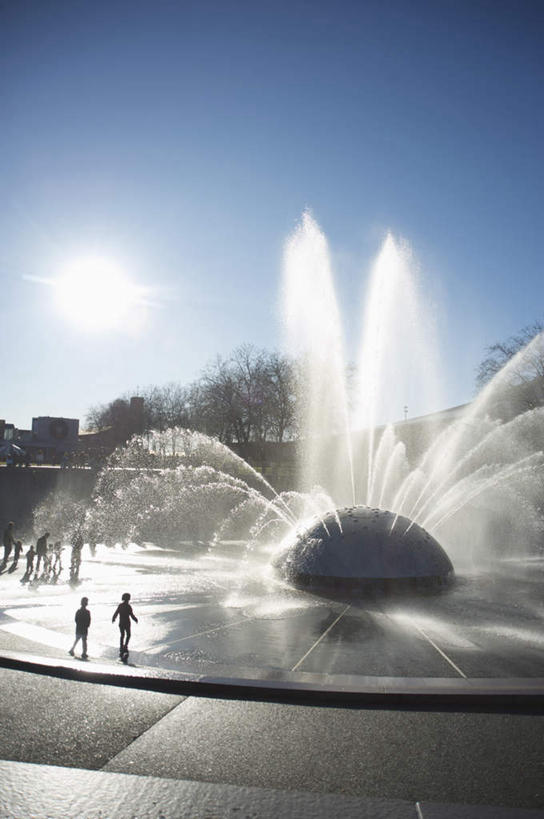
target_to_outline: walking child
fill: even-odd
[[[16,540],[14,548],[14,555],[13,562],[9,570],[10,573],[13,573],[17,568],[20,555],[23,549],[23,545],[21,540]]]
[[[91,619],[90,611],[87,609],[88,601],[88,597],[81,597],[81,607],[76,611],[75,618],[76,627],[75,640],[69,651],[70,656],[74,656],[74,649],[81,638],[82,644],[83,651],[81,657],[83,659],[87,659],[87,637]]]
[[[36,552],[37,556],[36,571],[36,575],[38,575],[40,568],[40,564],[43,558],[45,568],[46,557],[47,553],[47,539],[49,536],[49,532],[45,532],[36,542]]]
[[[137,624],[138,620],[134,614],[131,606],[129,602],[131,597],[129,593],[122,594],[122,601],[118,606],[112,618],[112,624],[119,615],[120,643],[120,648],[119,653],[121,657],[128,656],[128,645],[131,634],[131,628],[130,619],[134,620]]]
[[[34,558],[36,554],[35,550],[32,544],[26,554],[26,570],[25,574],[22,579],[22,582],[27,582],[31,577],[34,565]]]
[[[62,570],[61,558],[62,550],[62,546],[61,541],[57,541],[54,543],[53,550],[54,558],[52,566],[52,570],[54,574],[58,575]]]
[[[81,554],[84,543],[83,536],[80,531],[77,531],[72,545],[70,571],[70,583],[76,586],[79,582],[79,573],[81,562]]]

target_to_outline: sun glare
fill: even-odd
[[[132,282],[114,262],[100,258],[87,258],[70,264],[54,282],[56,305],[64,317],[82,329],[90,331],[102,331],[110,329],[128,329],[137,317],[141,318],[142,305],[141,289]]]

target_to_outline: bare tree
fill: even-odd
[[[486,356],[478,367],[476,381],[479,389],[494,377],[510,359],[530,343],[535,337],[543,332],[544,326],[539,320],[523,328],[518,333],[503,341],[495,343],[486,348]],[[528,354],[522,357],[519,366],[512,372],[512,384],[526,383],[544,377],[544,336],[541,336],[540,343],[535,344]]]
[[[219,356],[207,366],[197,381],[188,387],[173,382],[163,386],[153,386],[139,392],[144,399],[144,429],[164,431],[172,428],[174,437],[176,427],[188,427],[216,437],[224,443],[248,444],[269,441],[281,442],[295,436],[296,389],[294,384],[296,368],[288,358],[277,353],[256,349],[250,345],[241,345],[226,360]],[[87,417],[87,425],[91,430],[110,426],[114,427],[117,440],[125,440],[130,434],[130,401],[126,395],[106,405],[91,408]],[[172,439],[172,446],[175,451],[176,441]]]
[[[131,420],[130,403],[128,399],[123,397],[116,399],[108,404],[95,406],[89,410],[86,420],[86,427],[91,430],[98,430],[111,427],[115,430],[117,441],[126,440],[130,434],[131,430]]]
[[[268,356],[267,367],[267,414],[272,439],[280,443],[294,437],[296,433],[297,373],[294,363],[289,359],[276,353],[272,353]]]
[[[257,351],[250,345],[243,345],[235,350],[230,359],[230,369],[237,393],[237,404],[239,411],[238,428],[240,432],[238,443],[247,443],[251,441],[261,441],[266,439],[267,426],[266,409],[266,396],[268,384],[266,355],[265,351]]]
[[[188,389],[177,383],[171,382],[161,387],[150,387],[143,391],[145,416],[146,420],[146,429],[162,431],[170,428],[172,436],[171,444],[173,453],[176,451],[176,429],[187,426],[189,421],[188,402]]]
[[[199,411],[195,420],[203,425],[196,427],[215,434],[226,443],[246,444],[251,442],[282,441],[294,435],[296,394],[294,387],[294,367],[287,358],[278,354],[256,349],[250,345],[243,345],[235,350],[227,360],[219,358],[206,370],[197,387]]]
[[[198,397],[198,406],[193,405],[193,414],[192,418],[194,427],[211,435],[217,436],[222,442],[227,443],[237,442],[243,439],[242,416],[235,380],[227,362],[218,357],[215,361],[206,368],[199,381],[196,393]]]

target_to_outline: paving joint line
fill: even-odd
[[[191,695],[177,695],[173,694],[168,696],[179,696],[182,700],[179,702],[174,704],[154,722],[134,737],[120,750],[105,762],[103,766],[95,770],[103,771],[107,773],[106,768],[110,763],[123,753],[142,737],[158,725],[176,709],[184,704],[187,700],[191,698]]]
[[[449,658],[447,654],[431,639],[423,629],[414,622],[413,624],[416,629],[430,644],[449,664],[463,679],[468,679],[467,675],[456,665],[454,661]]]
[[[309,655],[314,649],[324,638],[332,629],[337,623],[341,619],[351,606],[349,603],[341,613],[325,631],[321,635],[314,643],[310,648],[299,660],[290,670],[295,671]]]

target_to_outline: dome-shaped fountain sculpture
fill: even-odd
[[[354,589],[367,586],[388,591],[413,587],[438,587],[448,585],[454,578],[453,567],[447,555],[436,539],[418,525],[406,518],[386,511],[360,505],[331,512],[314,522],[302,532],[291,537],[275,562],[275,567],[285,579],[296,585],[320,588],[341,588]]]

